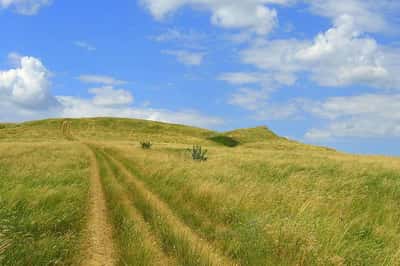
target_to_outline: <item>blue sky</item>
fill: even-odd
[[[399,24],[400,4],[395,1],[348,0],[123,0],[113,3],[109,1],[13,0],[0,0],[0,31],[2,35],[0,50],[0,120],[5,122],[57,117],[114,116],[140,118],[187,124],[219,130],[266,125],[279,134],[303,142],[329,146],[349,152],[400,155],[400,53]]]

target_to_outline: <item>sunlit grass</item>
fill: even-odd
[[[243,265],[280,264],[294,265],[355,263],[369,265],[392,264],[398,262],[399,221],[400,211],[397,206],[400,198],[400,174],[395,164],[399,159],[359,157],[336,153],[328,150],[301,147],[300,150],[235,148],[210,148],[210,160],[204,164],[192,162],[171,149],[160,149],[144,153],[135,148],[123,145],[109,151],[117,156],[134,172],[168,203],[185,222],[224,251],[229,256],[240,261]],[[384,167],[382,163],[386,164],[393,167]]]
[[[26,144],[11,143],[0,145],[0,247],[2,241],[9,243],[0,252],[0,265],[34,265],[65,264],[76,263],[79,258],[77,256],[86,212],[88,187],[88,162],[84,156],[84,150],[79,145],[63,144],[52,145],[44,144]]]
[[[181,126],[135,120],[102,118],[98,119],[68,120],[71,125],[68,131],[74,141],[67,142],[62,126],[63,120],[49,120],[26,123],[21,125],[4,124],[0,128],[0,265],[24,265],[75,264],[81,259],[78,250],[83,237],[82,228],[86,220],[89,169],[87,150],[82,142],[93,141],[97,156],[118,252],[120,264],[155,265],[206,265],[216,261],[206,255],[215,253],[229,261],[244,265],[400,265],[400,159],[375,156],[358,156],[341,153],[327,148],[305,145],[279,137],[264,128],[259,128],[222,133]],[[208,150],[206,163],[193,161],[187,149],[197,144]],[[139,144],[144,139],[153,143],[152,149],[143,150]],[[216,141],[209,140],[214,136],[223,136]],[[235,145],[227,145],[226,140],[235,141]],[[124,173],[125,167],[130,174]]]

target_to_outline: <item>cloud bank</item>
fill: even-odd
[[[80,78],[83,82],[99,84],[102,86],[89,89],[88,91],[93,97],[84,99],[78,97],[53,95],[51,91],[50,72],[39,59],[33,57],[21,56],[16,68],[0,71],[0,109],[3,110],[0,116],[0,120],[12,122],[51,117],[68,117],[75,118],[84,117],[103,116],[136,118],[191,125],[202,127],[214,127],[223,123],[220,118],[204,115],[194,110],[187,110],[175,111],[153,108],[140,108],[133,105],[134,97],[130,91],[113,87],[126,83],[109,76],[83,75]]]

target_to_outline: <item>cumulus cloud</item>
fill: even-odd
[[[125,84],[128,82],[121,80],[120,80],[110,76],[100,75],[94,75],[90,74],[92,75],[81,75],[77,78],[82,82],[85,83],[94,84],[113,85],[120,85]]]
[[[175,56],[178,62],[179,62],[185,65],[193,66],[197,66],[202,64],[205,54],[202,52],[194,52],[183,50],[164,50],[163,53],[169,55]]]
[[[327,120],[327,125],[323,128],[313,128],[305,135],[309,139],[318,140],[337,137],[400,137],[400,107],[399,103],[400,99],[400,94],[365,94],[363,95],[348,97],[336,97],[330,98],[323,102],[317,102],[307,108],[307,111],[316,116]]]
[[[107,105],[100,105],[93,100],[95,99],[83,99],[67,96],[59,96],[58,99],[63,105],[63,109],[59,116],[64,117],[78,118],[83,117],[94,117],[99,116],[116,117],[135,118],[166,122],[183,124],[204,127],[214,127],[223,123],[222,119],[215,117],[203,115],[193,110],[173,111],[162,109],[145,108],[133,107],[126,105],[113,106]]]
[[[369,32],[391,32],[393,27],[390,26],[394,23],[390,18],[391,18],[390,14],[397,14],[400,10],[400,4],[398,1],[386,0],[374,1],[376,0],[348,0],[344,1],[330,0],[310,0],[306,1],[310,4],[310,8],[313,13],[330,18],[335,21],[339,19],[344,13],[354,18],[355,27],[362,31]]]
[[[391,85],[392,81],[395,77],[395,69],[391,69],[386,65],[384,52],[374,39],[362,36],[355,26],[353,17],[347,15],[343,15],[338,19],[333,27],[323,34],[319,34],[312,45],[306,48],[299,50],[296,55],[299,63],[312,68],[313,79],[317,81],[320,85],[331,86],[341,86],[355,84],[360,84],[371,85],[377,87],[387,87]]]
[[[304,98],[297,98],[281,103],[268,102],[260,90],[242,89],[238,91],[243,94],[234,93],[229,103],[235,104],[253,112],[253,119],[260,120],[292,120],[303,119],[306,117],[312,117],[318,126],[314,126],[307,131],[304,136],[307,139],[313,141],[326,141],[331,139],[351,137],[364,138],[400,137],[400,94],[363,94],[355,96],[331,97],[321,101]]]
[[[24,15],[33,15],[37,14],[40,9],[45,6],[49,5],[51,2],[51,0],[0,0],[0,8],[10,8],[14,9],[17,13]]]
[[[19,64],[16,68],[4,71],[0,71],[0,98],[4,101],[8,101],[28,109],[42,109],[57,105],[57,102],[50,92],[50,72],[45,67],[39,59],[32,57],[18,57],[14,54],[10,56],[15,60],[19,59]]]
[[[287,0],[237,0],[225,1],[203,0],[142,0],[143,5],[148,9],[155,18],[160,20],[173,13],[177,10],[185,6],[188,6],[204,10],[211,12],[211,20],[212,24],[229,29],[249,29],[254,32],[261,35],[267,34],[276,26],[278,21],[276,10],[267,6],[267,4],[288,4],[295,1]]]
[[[193,110],[172,111],[164,109],[158,109],[147,107],[137,107],[133,106],[134,97],[129,90],[115,88],[112,86],[124,83],[108,76],[96,76],[90,75],[82,76],[80,80],[90,83],[97,83],[103,85],[101,87],[89,89],[89,93],[94,96],[84,99],[71,96],[54,96],[51,92],[50,72],[39,59],[33,57],[23,56],[16,54],[10,54],[13,63],[18,63],[15,68],[0,72],[0,120],[4,122],[11,122],[54,117],[75,117],[110,116],[132,118],[139,118],[167,122],[180,123],[190,125],[205,127],[213,127],[224,123],[220,118],[211,116],[204,115]]]
[[[305,116],[310,116],[317,120],[318,127],[315,126],[306,132],[305,138],[314,141],[325,141],[330,139],[350,137],[367,138],[394,137],[400,137],[400,94],[378,94],[363,94],[355,96],[337,97],[331,97],[320,101],[304,98],[297,98],[281,103],[270,103],[266,102],[259,104],[254,113],[254,118],[262,120],[291,119],[304,119]]]
[[[93,99],[92,101],[94,105],[103,106],[115,106],[128,105],[132,103],[133,103],[133,98],[132,94],[128,91],[123,89],[115,89],[111,86],[105,86],[103,87],[90,89],[89,92],[94,95]]]
[[[332,28],[318,35],[313,41],[301,40],[283,40],[261,41],[242,51],[241,58],[244,63],[251,64],[263,70],[266,75],[279,75],[290,76],[308,72],[313,80],[319,85],[336,87],[360,84],[378,88],[400,88],[400,80],[397,74],[400,69],[400,64],[397,60],[399,51],[393,48],[380,45],[372,38],[366,36],[357,29],[354,18],[348,15],[342,15],[336,21]]]
[[[295,118],[308,115],[321,120],[325,126],[313,128],[307,132],[306,137],[312,139],[322,139],[340,137],[369,137],[400,136],[400,109],[398,91],[400,87],[400,49],[386,44],[380,44],[372,33],[394,33],[395,18],[400,10],[400,2],[388,0],[377,1],[371,0],[356,0],[340,1],[330,0],[274,1],[252,0],[242,1],[182,0],[143,0],[144,4],[158,20],[172,14],[182,7],[187,6],[200,10],[206,10],[211,13],[211,22],[217,26],[230,29],[242,29],[232,39],[236,42],[243,44],[239,55],[242,63],[254,67],[251,72],[233,72],[223,73],[216,78],[238,87],[228,98],[228,104],[235,105],[252,112],[253,118],[266,120]],[[266,39],[256,35],[264,35],[272,31],[278,22],[277,14],[270,4],[290,4],[297,2],[305,2],[313,14],[329,18],[333,25],[311,39]],[[293,86],[299,79],[307,79],[322,87],[349,87],[354,85],[377,89],[379,93],[347,97],[332,97],[322,101],[307,99],[292,99],[285,103],[280,104],[270,101],[271,94],[281,87]]]

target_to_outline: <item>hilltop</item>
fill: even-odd
[[[84,140],[113,140],[126,141],[150,139],[160,142],[181,143],[218,143],[224,145],[224,142],[212,141],[216,137],[223,137],[239,144],[251,143],[282,139],[265,126],[253,128],[242,129],[226,132],[218,132],[206,129],[182,125],[151,121],[137,119],[115,118],[85,118],[81,119],[50,119],[21,123],[16,123],[0,124],[0,141],[14,140],[31,141],[55,141],[64,139],[65,137],[62,131],[62,125],[66,122],[70,123],[71,132],[75,137]]]
[[[221,132],[190,126],[145,120],[140,119],[114,118],[102,117],[98,118],[66,119],[49,119],[19,123],[0,123],[0,141],[18,141],[29,142],[52,141],[61,141],[66,139],[65,132],[61,129],[66,121],[69,125],[69,133],[79,140],[100,141],[138,141],[149,140],[160,143],[201,144],[215,146],[215,145],[231,147],[241,146],[254,147],[272,146],[290,149],[299,148],[328,150],[326,148],[302,144],[279,136],[275,133],[265,126],[261,126],[253,128],[246,128],[225,132]]]

